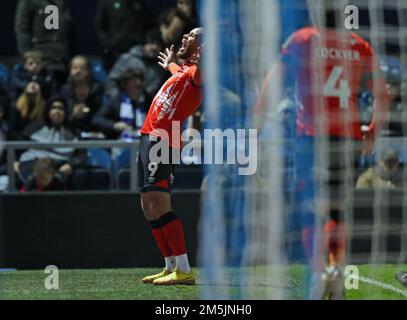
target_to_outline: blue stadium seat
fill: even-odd
[[[129,149],[124,149],[121,153],[116,159],[114,163],[114,173],[115,177],[116,185],[119,190],[129,190],[130,188],[130,169],[129,171],[130,163],[130,159],[131,153]]]
[[[9,82],[9,70],[7,66],[3,64],[0,64],[0,83],[3,87],[7,87]]]
[[[107,73],[102,64],[101,61],[97,60],[93,60],[90,64],[91,72],[93,79],[98,83],[103,83],[106,81],[107,77]]]
[[[111,156],[109,152],[103,149],[91,148],[90,147],[87,151],[88,161],[88,165],[92,167],[98,167],[103,168],[109,171],[111,170],[112,165]]]
[[[109,152],[103,149],[89,148],[87,151],[88,158],[87,163],[88,166],[86,182],[86,188],[90,190],[110,190],[112,187],[112,181],[111,174],[112,164],[111,157]]]
[[[116,158],[115,163],[115,171],[117,172],[121,170],[121,169],[125,169],[130,167],[130,156],[131,154],[129,149],[124,149],[118,157]]]

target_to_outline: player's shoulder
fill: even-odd
[[[283,45],[283,49],[286,48],[291,45],[299,44],[308,42],[311,38],[315,36],[319,36],[319,32],[315,27],[309,26],[308,27],[304,27],[295,31],[288,37]]]
[[[197,65],[196,65],[192,63],[183,63],[181,67],[184,72],[190,72],[188,73],[194,72],[198,69]]]
[[[367,52],[372,53],[373,53],[373,49],[369,42],[363,38],[359,35],[354,32],[350,32],[351,41],[352,40],[354,45],[356,46],[356,45],[366,50]]]
[[[307,41],[311,38],[315,36],[319,36],[320,35],[320,31],[315,27],[311,26],[306,26],[308,27],[304,27],[296,31],[292,34],[293,39],[294,39],[298,41]]]

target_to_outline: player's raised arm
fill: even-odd
[[[159,62],[158,63],[163,69],[169,71],[173,74],[175,74],[179,69],[180,68],[175,62],[174,45],[170,45],[172,46],[170,48],[166,48],[165,52],[160,52],[158,58]]]
[[[270,71],[267,75],[262,85],[258,99],[254,108],[254,126],[260,131],[266,120],[269,108],[276,109],[280,101],[281,95],[276,90],[276,88],[281,88],[280,84],[286,76],[286,71],[287,67],[283,60],[280,60],[275,63]]]

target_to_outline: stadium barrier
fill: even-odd
[[[0,195],[0,268],[35,269],[43,269],[48,265],[54,265],[60,268],[117,268],[140,267],[162,267],[162,259],[151,234],[151,227],[142,214],[139,193],[112,193],[77,193],[7,194]],[[196,265],[197,239],[197,231],[200,203],[200,192],[174,192],[173,203],[174,210],[183,222],[192,265]]]
[[[140,199],[138,193],[112,193],[82,193],[4,194],[0,195],[0,268],[35,269],[43,269],[48,265],[55,265],[61,268],[121,268],[144,267],[162,267],[162,259],[151,235],[150,226],[143,216],[140,205]],[[407,242],[407,214],[403,207],[405,197],[402,191],[381,192],[381,197],[386,199],[381,206],[375,206],[375,191],[363,191],[357,190],[354,194],[354,209],[352,215],[353,222],[349,224],[349,246],[348,263],[355,264],[371,262],[371,258],[380,263],[407,263]],[[173,199],[174,211],[180,216],[184,224],[190,259],[193,266],[197,266],[197,259],[201,205],[201,195],[199,191],[174,192]],[[380,252],[380,257],[373,257],[372,252]],[[377,245],[384,247],[377,250]]]
[[[139,144],[138,140],[132,142],[110,141],[82,141],[68,142],[48,143],[26,142],[5,142],[2,147],[5,149],[7,157],[7,174],[9,178],[8,189],[6,190],[10,193],[14,193],[17,192],[16,187],[16,177],[14,173],[14,164],[16,160],[16,150],[35,149],[69,148],[78,149],[111,149],[115,148],[120,149],[130,149],[130,192],[137,192],[137,152]]]

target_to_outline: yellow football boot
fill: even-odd
[[[172,273],[163,277],[158,278],[152,282],[155,285],[194,285],[196,280],[196,275],[194,272],[184,273],[177,269],[175,269]]]
[[[169,270],[165,268],[164,268],[162,272],[143,278],[143,283],[153,283],[154,281],[155,280],[169,275],[174,271]]]

